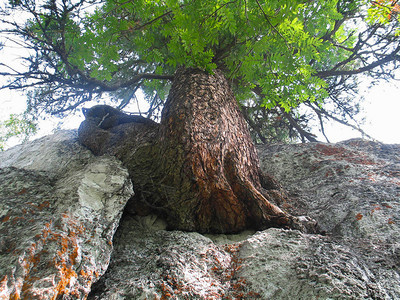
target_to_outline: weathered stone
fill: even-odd
[[[376,242],[391,244],[400,242],[400,145],[389,145],[357,139],[335,144],[311,143],[307,144],[266,146],[259,148],[260,161],[264,170],[274,175],[289,192],[293,200],[291,203],[286,203],[284,208],[296,214],[301,215],[305,214],[317,220],[322,229],[331,234],[344,238],[355,239],[359,238],[372,239]]]
[[[318,143],[313,144],[262,146],[259,151],[264,170],[275,175],[280,182],[291,192],[291,202],[278,203],[295,214],[307,214],[318,220],[327,233],[325,236],[305,234],[295,231],[271,229],[253,234],[248,232],[242,236],[216,235],[203,236],[195,233],[167,232],[159,226],[155,229],[149,219],[145,219],[140,226],[139,218],[126,215],[114,239],[115,248],[109,269],[97,284],[89,299],[396,299],[400,297],[400,286],[399,191],[399,161],[400,147],[355,140],[335,145]]]
[[[116,245],[110,267],[88,299],[397,299],[400,295],[397,257],[389,249],[377,251],[373,249],[364,251],[373,244],[360,245],[358,241],[355,245],[343,243],[328,236],[308,235],[299,232],[279,229],[271,229],[260,232],[241,242],[235,242],[225,239],[225,244],[215,243],[210,239],[195,233],[154,231],[140,227],[135,221],[125,219],[115,241]]]
[[[194,232],[190,233],[178,231],[166,231],[159,225],[163,222],[155,217],[139,217],[125,216],[117,233],[114,240],[115,246],[113,258],[109,269],[100,281],[94,285],[94,289],[88,299],[223,299],[235,299],[241,283],[234,276],[238,268],[238,262],[235,257],[239,244],[227,245],[222,245],[205,236]],[[212,235],[220,241],[224,238],[224,244],[228,241],[229,235]]]
[[[77,138],[77,133],[74,131],[60,131],[55,134],[46,136],[31,142],[19,145],[0,153],[0,168],[9,167],[22,168],[26,170],[40,171],[49,173],[55,177],[65,172],[65,168],[73,170],[75,165],[80,166],[92,158],[92,154],[76,142]]]
[[[112,249],[112,239],[126,202],[132,194],[132,188],[127,171],[115,158],[107,156],[95,157],[89,151],[78,144],[76,131],[63,131],[24,145],[20,145],[0,154],[0,299],[82,299],[89,293],[91,286],[107,269]]]
[[[63,132],[0,154],[1,197],[0,202],[0,299],[50,299],[58,295],[65,299],[84,299],[91,288],[88,299],[114,300],[119,299],[400,299],[400,293],[400,196],[400,146],[356,140],[335,144],[312,143],[308,144],[260,146],[258,150],[263,169],[274,175],[290,194],[290,199],[278,205],[296,215],[307,215],[317,220],[326,235],[306,234],[294,230],[270,229],[255,233],[250,231],[235,235],[202,235],[193,232],[167,231],[165,222],[156,216],[139,217],[126,209],[114,238],[113,235],[130,188],[126,172],[116,160],[107,156],[95,157],[75,143],[76,134]]]
[[[296,231],[286,231],[275,229],[271,229],[258,233],[241,244],[238,258],[242,267],[237,275],[246,283],[244,291],[253,291],[262,299],[397,299],[400,294],[398,270],[393,270],[391,266],[375,260],[356,244],[346,243],[332,238],[315,235],[306,235]],[[380,256],[394,263],[396,259],[386,250],[375,253],[376,257]]]

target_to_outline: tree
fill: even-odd
[[[385,4],[359,0],[298,1],[252,0],[175,1],[69,0],[36,2],[28,0],[11,0],[11,12],[3,9],[4,23],[9,26],[3,32],[21,36],[31,55],[25,57],[27,71],[6,70],[1,74],[15,77],[6,87],[13,88],[34,88],[28,99],[28,110],[35,114],[44,112],[62,115],[105,93],[112,95],[121,110],[140,88],[151,103],[150,115],[162,104],[163,108],[160,124],[123,114],[103,105],[88,111],[80,130],[80,140],[97,154],[110,153],[118,156],[127,164],[142,205],[135,210],[146,207],[166,215],[172,228],[203,231],[233,232],[250,227],[261,229],[269,226],[300,227],[298,219],[279,209],[277,204],[285,200],[285,193],[271,177],[261,173],[255,149],[246,126],[245,118],[253,133],[261,140],[266,140],[264,134],[265,109],[277,112],[280,118],[285,120],[287,137],[293,128],[305,139],[316,140],[303,127],[291,108],[305,102],[321,119],[330,113],[323,107],[323,100],[330,97],[348,109],[339,98],[340,91],[352,90],[354,83],[351,76],[381,69],[385,75],[391,76],[384,67],[397,62],[400,45],[395,36],[398,32],[396,10],[390,10],[390,21],[367,19],[375,13],[380,16],[388,12],[380,7]],[[22,25],[11,18],[12,11],[28,12],[32,18]],[[365,30],[355,28],[364,23]],[[359,20],[351,26],[348,21]],[[369,14],[363,14],[366,8],[370,9]]]
[[[81,142],[97,154],[109,153],[117,156],[127,165],[138,197],[133,204],[135,212],[143,211],[144,207],[155,209],[167,217],[170,228],[208,232],[235,232],[248,228],[264,228],[270,226],[299,227],[296,220],[273,204],[282,200],[284,196],[278,184],[271,178],[261,173],[256,151],[229,85],[222,72],[216,70],[213,75],[197,69],[183,68],[176,72],[170,94],[164,108],[160,124],[147,120],[138,120],[136,116],[125,115],[109,106],[95,106],[86,112],[86,119],[79,128]]]
[[[0,121],[0,151],[4,150],[5,145],[8,140],[17,137],[22,136],[27,139],[30,136],[34,135],[37,131],[36,124],[32,121],[27,120],[22,114],[22,116],[11,114],[8,120]]]

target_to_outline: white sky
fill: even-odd
[[[393,144],[396,143],[400,144],[400,81],[395,81],[389,82],[383,81],[371,88],[365,88],[359,91],[365,98],[362,107],[365,117],[365,122],[362,128],[365,132],[380,142]],[[331,142],[336,142],[356,137],[361,137],[360,133],[336,122],[334,122],[325,127],[325,131]],[[324,140],[321,136],[319,139]]]

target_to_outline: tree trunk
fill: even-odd
[[[270,177],[262,174],[254,144],[251,139],[246,124],[227,81],[222,72],[216,71],[214,75],[191,69],[177,70],[170,93],[164,107],[160,124],[140,119],[131,119],[114,109],[104,106],[97,106],[86,112],[86,118],[79,130],[80,141],[96,154],[114,154],[123,161],[129,170],[137,196],[132,204],[136,213],[153,210],[166,217],[169,228],[203,232],[237,232],[247,228],[261,229],[273,226],[282,227],[292,227],[297,226],[295,219],[272,203],[280,202],[284,194],[277,183]],[[113,122],[108,122],[112,116]]]

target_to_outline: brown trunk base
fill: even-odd
[[[221,72],[217,71],[212,75],[196,70],[178,70],[162,115],[161,125],[141,119],[118,123],[118,118],[130,120],[118,112],[108,112],[107,117],[99,113],[105,109],[93,108],[86,115],[86,119],[82,124],[79,131],[80,141],[97,154],[109,153],[115,155],[123,161],[128,168],[138,197],[136,210],[141,211],[140,206],[145,206],[152,211],[156,210],[165,216],[170,227],[175,229],[204,232],[237,232],[248,228],[263,229],[271,226],[293,228],[302,228],[296,219],[283,211],[273,203],[285,197],[285,193],[271,177],[262,175],[257,154],[246,125],[227,81]],[[115,126],[108,128],[101,127],[112,115]]]

